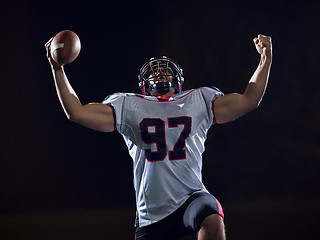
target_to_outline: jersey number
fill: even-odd
[[[156,144],[157,151],[153,151],[150,149],[145,149],[146,159],[151,162],[158,161],[163,161],[167,155],[166,143],[165,128],[165,123],[162,119],[156,118],[145,118],[140,123],[140,130],[142,139],[145,143],[150,144]],[[168,118],[168,128],[177,128],[180,124],[184,126],[177,141],[174,146],[173,150],[169,151],[169,160],[179,160],[186,159],[185,142],[186,138],[188,138],[191,131],[191,117],[186,117],[182,117]]]

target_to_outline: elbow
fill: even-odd
[[[253,110],[259,107],[261,101],[258,101],[251,104],[252,111]]]
[[[264,94],[264,93],[260,94],[254,94],[246,95],[247,103],[249,107],[253,110],[257,108],[260,104],[263,98]]]
[[[259,98],[258,101],[257,99],[253,105],[254,109],[259,107],[261,102],[262,102],[262,98]]]
[[[247,103],[247,112],[253,111],[254,110],[259,107],[261,100],[257,101],[251,101]]]
[[[69,120],[73,122],[75,122],[75,118],[76,119],[73,115],[69,114],[66,114],[66,115],[68,119]]]
[[[78,123],[80,121],[80,117],[79,114],[75,113],[70,113],[66,112],[66,115],[68,119],[69,120],[73,122]]]
[[[65,114],[68,119],[69,120],[73,122],[79,123],[80,122],[82,117],[83,117],[82,110],[82,108],[64,108],[64,110]]]
[[[249,111],[256,109],[260,104],[262,100],[264,95],[264,91],[262,92],[259,91],[259,92],[246,91],[243,95],[244,103],[247,107]]]

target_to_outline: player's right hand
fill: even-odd
[[[46,52],[47,52],[46,55],[48,60],[50,64],[54,70],[61,69],[61,67],[64,65],[62,64],[56,63],[53,59],[51,55],[50,49],[51,43],[53,39],[53,37],[45,44]]]
[[[272,41],[270,36],[267,36],[260,34],[256,37],[258,38],[254,38],[253,40],[256,47],[256,49],[260,55],[267,57],[272,57]]]

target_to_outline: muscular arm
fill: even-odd
[[[89,128],[105,132],[109,132],[114,130],[114,122],[113,109],[109,106],[105,105],[101,103],[90,103],[83,106],[80,101],[68,80],[64,70],[64,67],[54,62],[51,57],[49,52],[49,48],[51,41],[46,44],[47,52],[47,57],[51,65],[52,72],[55,83],[57,94],[60,102],[63,108],[65,113],[70,120],[80,124]]]
[[[258,106],[262,99],[268,82],[269,74],[271,66],[272,58],[272,53],[271,38],[261,35],[259,35],[254,41],[257,51],[261,55],[260,62],[256,70],[252,76],[243,94],[231,93],[233,94],[228,94],[217,99],[214,103],[215,115],[217,123],[225,123],[233,120],[239,117],[252,110]]]

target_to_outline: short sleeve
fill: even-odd
[[[207,108],[207,110],[212,121],[212,123],[216,123],[216,121],[214,111],[214,101],[221,96],[225,95],[217,88],[212,86],[209,87],[204,87],[200,88],[201,93],[204,100],[206,104]]]
[[[115,121],[115,130],[118,130],[118,126],[119,126],[122,120],[123,113],[124,109],[123,107],[124,105],[124,101],[126,94],[122,93],[116,93],[106,97],[102,102],[104,104],[111,106],[113,109]]]

